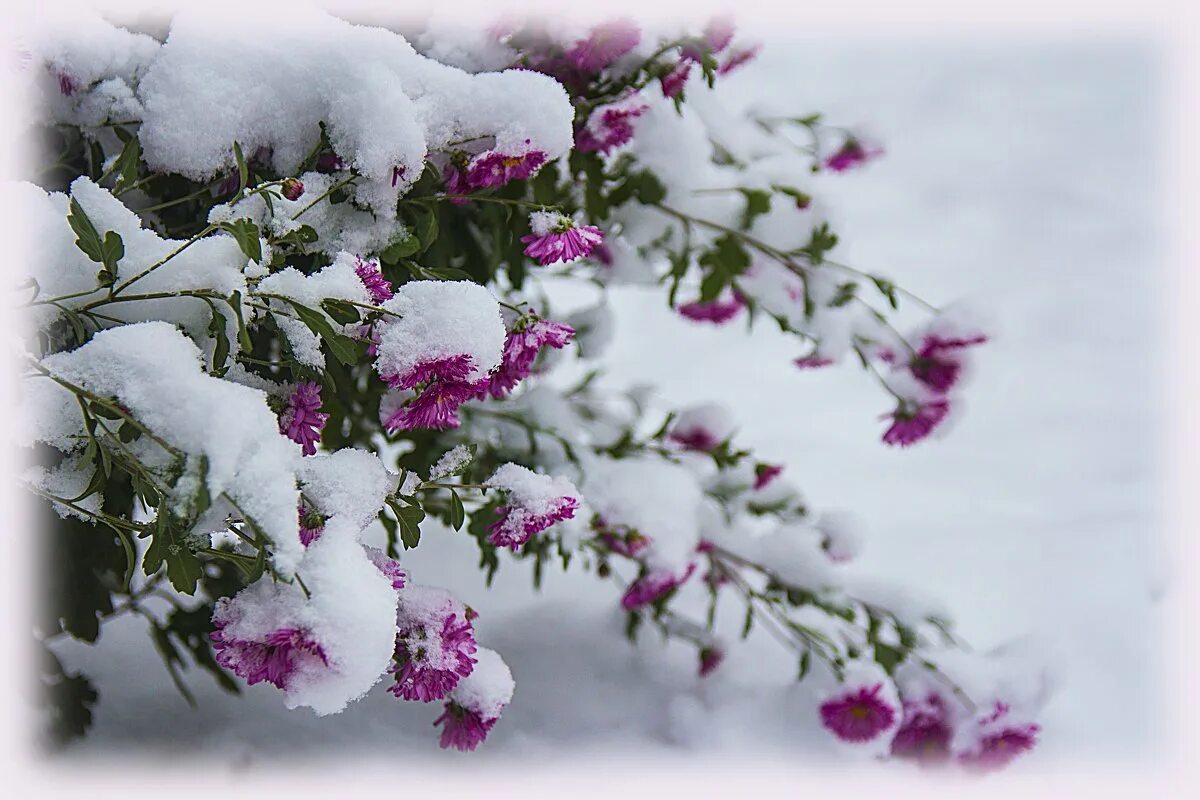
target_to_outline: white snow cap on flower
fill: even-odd
[[[455,474],[472,461],[473,456],[468,445],[460,444],[444,453],[430,470],[429,480],[437,480]]]
[[[555,211],[539,211],[529,213],[529,221],[532,233],[536,236],[545,236],[560,231],[565,227],[572,227],[575,223],[571,218]]]
[[[404,375],[423,362],[466,354],[471,357],[473,369],[467,380],[479,380],[499,364],[506,333],[498,303],[486,288],[469,281],[418,281],[405,284],[382,307],[402,317],[387,316],[376,328],[380,336],[376,366],[381,375]]]
[[[301,455],[296,445],[278,433],[278,422],[261,391],[210,376],[201,367],[201,353],[192,341],[174,327],[162,322],[144,322],[99,332],[86,344],[72,351],[47,356],[41,364],[53,374],[103,397],[115,397],[141,422],[174,447],[190,455],[207,457],[207,489],[213,499],[226,492],[259,524],[274,543],[272,562],[283,575],[291,575],[304,551],[299,539],[296,515],[297,500],[296,472]],[[64,390],[37,399],[76,408],[74,396]],[[52,405],[39,412],[51,420],[62,420],[68,412]],[[81,420],[76,425],[78,434],[84,433]],[[53,444],[61,437],[50,436],[46,442]]]
[[[359,532],[376,519],[392,487],[387,470],[378,456],[369,451],[353,448],[345,448],[329,455],[319,454],[302,459],[297,474],[306,495],[323,515],[348,520]]]
[[[584,488],[589,504],[609,526],[623,525],[636,530],[653,541],[646,558],[652,566],[673,570],[684,569],[690,561],[698,540],[700,525],[699,518],[703,495],[695,477],[682,467],[662,460],[646,458],[619,459],[597,459],[586,472]]]
[[[173,19],[167,42],[140,84],[145,110],[140,136],[148,166],[202,180],[234,167],[232,144],[237,140],[247,156],[264,147],[278,173],[293,174],[318,142],[318,123],[324,121],[334,151],[365,178],[352,191],[382,217],[395,218],[397,197],[419,177],[428,154],[463,140],[493,136],[496,151],[511,153],[542,150],[550,160],[567,153],[573,142],[573,111],[565,90],[550,77],[529,71],[471,74],[421,56],[400,35],[381,28],[353,25],[311,6],[291,7],[285,18],[250,6],[239,9],[238,25],[205,11],[181,12]]]
[[[534,514],[547,514],[557,509],[559,500],[564,497],[579,498],[579,493],[571,481],[564,477],[539,474],[523,466],[513,463],[507,463],[500,466],[484,485],[508,492],[510,502]]]
[[[453,701],[476,714],[484,721],[496,719],[511,700],[515,685],[510,669],[497,652],[490,649],[479,647],[475,653],[476,663],[470,675],[460,680],[450,696]]]
[[[731,411],[725,405],[710,403],[687,407],[679,413],[671,428],[671,437],[682,440],[710,439],[714,444],[727,440],[735,432],[735,422]]]
[[[822,545],[831,560],[843,562],[853,559],[861,552],[862,544],[861,525],[856,516],[847,511],[825,511],[818,519],[815,527],[823,536]]]

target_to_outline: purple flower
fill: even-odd
[[[702,648],[699,654],[700,662],[698,675],[702,678],[706,677],[716,670],[724,660],[725,656],[724,650],[714,645]]]
[[[518,383],[530,375],[535,361],[541,349],[548,346],[557,349],[565,347],[575,335],[575,330],[570,325],[535,317],[523,317],[508,334],[503,348],[501,364],[490,374],[486,383],[481,384],[480,399],[489,394],[497,400],[508,395]]]
[[[642,115],[648,108],[646,101],[637,93],[624,99],[596,109],[592,112],[584,126],[576,134],[576,149],[581,152],[593,152],[606,153],[630,141],[635,133],[631,120]]]
[[[882,154],[883,150],[879,148],[868,148],[855,138],[851,137],[846,139],[841,148],[825,160],[825,167],[836,172],[842,172],[857,167]]]
[[[222,607],[218,606],[213,618],[215,630],[210,636],[216,662],[241,677],[250,685],[266,681],[285,691],[293,675],[301,668],[318,663],[328,668],[328,662],[322,647],[303,629],[288,627],[275,629],[259,640],[236,639],[226,634],[225,629],[230,621],[222,617]]]
[[[572,518],[578,506],[578,499],[569,495],[555,499],[545,510],[535,510],[516,505],[508,505],[499,507],[495,510],[499,518],[488,526],[490,543],[498,547],[508,547],[515,552],[532,536],[548,528],[557,522]]]
[[[621,606],[628,611],[635,610],[660,599],[684,583],[693,573],[696,567],[695,563],[689,563],[686,569],[681,575],[671,570],[659,568],[649,570],[631,584],[621,598]]]
[[[610,551],[629,558],[635,558],[653,543],[651,539],[634,530],[621,529],[619,530],[605,530],[600,533],[599,537]]]
[[[535,211],[529,215],[532,234],[522,237],[521,241],[527,245],[524,251],[526,255],[537,260],[543,266],[559,262],[568,262],[591,253],[594,247],[603,241],[603,233],[598,227],[579,224],[569,217],[555,212]]]
[[[369,559],[383,575],[389,579],[393,589],[399,590],[405,587],[407,576],[399,562],[389,557],[382,550],[372,547],[363,547]]]
[[[824,725],[840,739],[850,742],[864,742],[873,739],[891,727],[896,718],[896,711],[892,705],[879,696],[883,689],[883,683],[877,683],[873,686],[854,689],[829,699],[820,706],[820,714]]]
[[[443,714],[434,721],[434,725],[444,724],[440,738],[440,747],[444,749],[453,748],[463,752],[475,750],[486,738],[498,718],[484,720],[476,713],[450,700],[446,703]]]
[[[429,383],[416,398],[394,411],[385,422],[385,427],[390,434],[402,430],[414,430],[421,429],[444,430],[458,427],[461,423],[456,410],[468,400],[478,395],[479,386],[472,383],[436,380]]]
[[[303,182],[294,178],[288,178],[282,182],[281,191],[284,197],[290,201],[296,201],[302,196],[305,190]]]
[[[453,159],[443,167],[442,174],[445,185],[444,190],[447,195],[461,195],[468,194],[471,190],[465,170],[465,163],[459,163]],[[450,202],[456,205],[465,205],[469,201],[462,197],[451,197]]]
[[[756,465],[756,477],[752,488],[757,491],[769,485],[777,476],[781,474],[784,468],[782,465],[764,464]]]
[[[301,498],[298,502],[299,528],[299,537],[302,544],[306,548],[319,538],[324,530],[326,517],[316,510],[308,507]]]
[[[382,274],[379,262],[373,259],[365,260],[356,256],[355,271],[374,302],[380,304],[392,298],[394,293],[390,284]]]
[[[318,172],[327,173],[343,170],[347,167],[345,160],[332,151],[325,151],[320,154],[316,162],[316,168]]]
[[[828,366],[834,363],[833,359],[823,357],[815,353],[805,356],[797,358],[793,362],[796,366],[802,369],[813,369]]]
[[[927,437],[938,425],[942,423],[949,412],[949,404],[947,400],[942,399],[925,402],[915,403],[911,401],[902,401],[893,414],[883,416],[892,419],[892,423],[883,436],[884,443],[892,445],[908,446]]]
[[[640,31],[635,23],[627,19],[617,19],[594,27],[587,38],[578,42],[566,52],[565,56],[575,68],[583,72],[595,73],[609,66],[619,58],[632,50],[640,40]]]
[[[717,74],[723,76],[747,63],[755,58],[762,47],[757,46],[731,51],[726,60],[720,64],[717,70]]]
[[[925,337],[920,348],[915,353],[909,364],[909,369],[915,378],[938,393],[944,394],[955,384],[960,376],[962,367],[959,352],[967,347],[987,342],[987,337],[983,335],[964,338],[946,338],[936,335],[930,335]]]
[[[1022,753],[1029,751],[1036,745],[1040,727],[1033,723],[1019,723],[1009,720],[1009,708],[1006,704],[997,702],[992,714],[977,721],[981,729],[979,739],[971,749],[959,754],[960,761],[973,768],[984,771],[1001,769]]]
[[[676,310],[683,316],[694,321],[709,322],[718,325],[723,324],[733,319],[746,304],[740,294],[735,293],[727,300],[715,300],[707,302],[695,301],[679,305]]]
[[[457,685],[460,679],[470,675],[474,667],[476,647],[471,622],[454,612],[433,620],[426,619],[424,614],[415,614],[413,619],[406,618],[402,593],[394,664],[388,670],[395,675],[395,683],[387,690],[402,699],[426,702],[445,698]]]
[[[687,58],[681,58],[673,70],[660,79],[661,86],[664,97],[674,98],[680,95],[688,79],[692,66],[692,61]]]
[[[320,435],[329,415],[319,411],[321,405],[320,384],[313,382],[302,382],[297,385],[288,399],[284,410],[279,419],[279,431],[295,442],[302,445],[302,453],[307,456],[315,454]]]
[[[732,41],[736,28],[732,18],[727,16],[712,18],[706,26],[703,33],[705,46],[714,54],[723,51]]]
[[[937,694],[930,694],[926,700],[905,700],[903,704],[903,717],[901,725],[891,744],[891,753],[894,757],[912,759],[926,765],[948,760],[951,731],[942,699]]]
[[[473,189],[478,189],[501,186],[513,180],[522,180],[531,176],[546,160],[546,154],[539,150],[531,150],[523,154],[513,155],[492,151],[482,153],[471,160],[466,171],[466,184]]]

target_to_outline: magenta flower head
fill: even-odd
[[[389,433],[404,430],[426,429],[441,430],[458,427],[460,423],[457,410],[463,403],[480,394],[479,382],[467,380],[474,371],[474,360],[470,355],[460,354],[421,362],[402,375],[384,375],[383,380],[396,390],[418,389],[418,395],[392,412],[384,424]]]
[[[669,439],[686,449],[704,452],[712,451],[728,439],[734,431],[733,418],[725,407],[715,404],[708,404],[691,407],[681,412],[670,430]]]
[[[783,465],[779,465],[760,463],[755,467],[755,480],[752,488],[757,491],[767,486],[777,477],[781,474],[784,468]]]
[[[444,590],[422,586],[409,586],[400,593],[397,614],[397,635],[394,662],[388,671],[395,675],[395,683],[387,690],[402,699],[426,702],[445,698],[457,685],[460,679],[470,675],[475,665],[473,655],[476,651],[473,627],[461,602]]]
[[[726,300],[719,299],[708,302],[695,301],[682,304],[677,307],[678,313],[691,320],[721,325],[733,319],[746,304],[739,293],[734,293]]]
[[[572,65],[581,72],[590,73],[597,73],[631,51],[640,42],[640,30],[634,22],[628,19],[616,19],[594,27],[587,38],[577,42],[564,54]]]
[[[872,685],[851,689],[826,700],[820,707],[820,714],[823,724],[841,740],[856,743],[870,741],[892,727],[897,718],[897,710],[881,695],[885,686],[881,681]]]
[[[794,359],[793,363],[799,368],[804,369],[815,369],[825,367],[833,364],[834,360],[815,353]]]
[[[959,379],[962,369],[961,353],[965,348],[987,342],[987,336],[979,335],[968,337],[945,337],[938,335],[928,335],[923,340],[921,346],[914,354],[909,364],[909,369],[917,380],[936,392],[942,394],[948,392]]]
[[[579,505],[578,491],[567,478],[539,474],[514,463],[503,464],[484,484],[507,494],[507,504],[496,509],[498,519],[489,526],[489,542],[498,547],[508,547],[515,552],[534,535],[563,520],[572,518]]]
[[[313,382],[298,383],[287,400],[283,413],[279,416],[279,432],[301,445],[303,454],[307,456],[315,454],[320,435],[329,415],[319,411],[321,405],[320,384]]]
[[[523,380],[531,374],[534,362],[542,349],[546,347],[560,349],[568,345],[575,335],[575,329],[563,323],[547,320],[531,315],[527,315],[519,319],[507,335],[502,353],[501,364],[490,374],[486,384],[482,384],[480,398],[489,393],[497,400],[505,397]]]
[[[319,538],[324,530],[326,517],[316,510],[307,506],[302,499],[298,501],[299,529],[299,537],[302,544],[306,548]]]
[[[284,197],[290,201],[296,201],[302,196],[305,190],[305,186],[300,180],[293,178],[288,178],[281,183],[281,191]]]
[[[392,298],[394,293],[390,284],[382,274],[380,263],[374,259],[365,260],[360,257],[355,258],[355,272],[367,290],[373,302],[377,304],[382,303]]]
[[[1040,729],[1037,724],[1017,722],[1011,717],[1009,708],[1006,704],[998,702],[991,713],[978,720],[978,736],[969,749],[959,753],[959,760],[969,767],[982,771],[996,770],[1006,766],[1021,754],[1033,749],[1037,742],[1037,735]]]
[[[948,400],[940,399],[924,402],[902,401],[894,413],[883,417],[892,419],[892,423],[883,436],[884,443],[891,445],[908,446],[929,436],[944,420],[949,412]]]
[[[721,664],[725,657],[725,651],[720,647],[716,645],[712,645],[701,648],[699,652],[699,677],[704,678],[714,672]]]
[[[635,558],[648,548],[652,544],[652,540],[637,531],[620,526],[610,528],[601,523],[600,528],[599,538],[611,552],[630,558]]]
[[[675,98],[681,94],[690,75],[693,62],[687,58],[681,58],[671,72],[661,77],[660,82],[663,95],[668,98]]]
[[[557,212],[535,211],[530,214],[531,233],[520,240],[527,245],[523,252],[544,266],[559,262],[565,263],[590,254],[595,247],[603,241],[603,232],[595,226],[581,225],[571,218]]]
[[[697,566],[690,562],[682,573],[662,568],[652,568],[628,586],[621,599],[621,606],[628,611],[632,611],[655,602],[664,597],[687,581],[694,572]]]
[[[891,756],[915,760],[925,765],[943,762],[949,758],[949,745],[952,733],[947,717],[947,710],[940,696],[931,693],[923,700],[904,700],[902,723],[891,744]]]
[[[466,169],[466,162],[460,163],[453,159],[443,167],[442,173],[445,193],[449,195],[463,195],[469,193],[472,188],[468,183]],[[462,205],[470,201],[462,197],[451,197],[450,202],[456,205]]]
[[[642,115],[648,108],[648,104],[640,93],[635,93],[613,103],[599,107],[592,111],[586,123],[576,134],[576,149],[582,152],[598,152],[604,154],[630,141],[635,133],[632,120]]]
[[[281,627],[255,638],[238,638],[228,633],[227,628],[231,623],[232,604],[218,601],[213,618],[214,632],[210,634],[215,660],[223,667],[232,671],[251,685],[266,681],[286,691],[294,674],[318,664],[323,668],[329,665],[323,649],[306,630],[295,627]]]
[[[479,648],[476,666],[471,675],[462,679],[452,693],[443,713],[433,724],[443,726],[439,744],[444,749],[452,748],[462,751],[473,751],[484,741],[512,697],[514,685],[510,670],[497,653],[486,648]]]
[[[825,160],[825,168],[837,172],[843,172],[862,165],[884,153],[881,148],[869,147],[853,137],[848,137],[838,150]]]
[[[399,562],[391,558],[383,551],[375,547],[363,546],[369,559],[382,574],[390,580],[393,589],[399,590],[405,587],[407,576]]]
[[[546,160],[546,154],[539,150],[531,150],[523,154],[506,154],[494,151],[489,151],[476,156],[468,164],[465,177],[467,186],[472,189],[479,189],[502,186],[513,180],[525,180],[537,171]]]
[[[717,70],[718,75],[725,75],[737,69],[756,58],[762,46],[757,45],[752,47],[744,48],[732,51],[727,56],[726,60],[721,63]]]

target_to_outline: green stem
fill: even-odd
[[[359,177],[356,175],[352,175],[347,178],[335,184],[308,204],[295,213],[292,217],[293,221],[297,219],[320,202],[331,195],[338,190],[354,182]]]
[[[161,259],[126,281],[114,287],[110,293],[110,297],[119,293],[129,286],[155,271],[205,236],[218,229],[216,225],[209,225],[166,256]]]

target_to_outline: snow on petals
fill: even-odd
[[[579,492],[569,480],[563,477],[538,474],[518,464],[508,463],[501,466],[485,483],[506,493],[506,504],[496,509],[499,518],[489,526],[491,543],[499,547],[510,547],[514,552],[534,535],[565,519],[572,518],[579,505]]]
[[[474,669],[476,646],[473,627],[466,607],[448,592],[438,588],[412,585],[401,591],[397,615],[394,663],[388,670],[395,675],[395,683],[387,690],[402,699],[426,702],[444,698]]]
[[[301,445],[303,454],[307,456],[314,455],[323,428],[330,415],[319,411],[321,407],[320,384],[315,382],[300,382],[294,389],[287,399],[285,407],[279,419],[279,431],[293,441]]]
[[[571,341],[576,331],[569,325],[528,315],[519,320],[506,337],[500,366],[490,375],[486,386],[481,388],[480,395],[488,394],[497,399],[505,398],[523,380],[531,374],[535,360],[542,349],[546,347],[561,349]]]
[[[690,407],[681,411],[670,430],[669,439],[686,449],[700,451],[711,451],[729,438],[735,429],[732,414],[724,406],[717,404],[704,404]]]
[[[443,726],[439,745],[445,749],[452,748],[462,751],[473,751],[484,741],[512,697],[515,685],[509,668],[497,653],[487,648],[478,648],[476,666],[469,676],[462,678],[451,693],[443,714],[433,724]]]
[[[884,679],[872,682],[857,684],[848,684],[823,702],[819,709],[822,722],[837,738],[850,743],[863,743],[876,739],[895,726],[900,717],[895,689]]]
[[[520,239],[526,246],[524,253],[544,266],[559,262],[566,263],[590,254],[596,245],[603,241],[604,233],[595,226],[580,224],[571,218],[557,212],[535,211],[529,216],[532,233]]]

